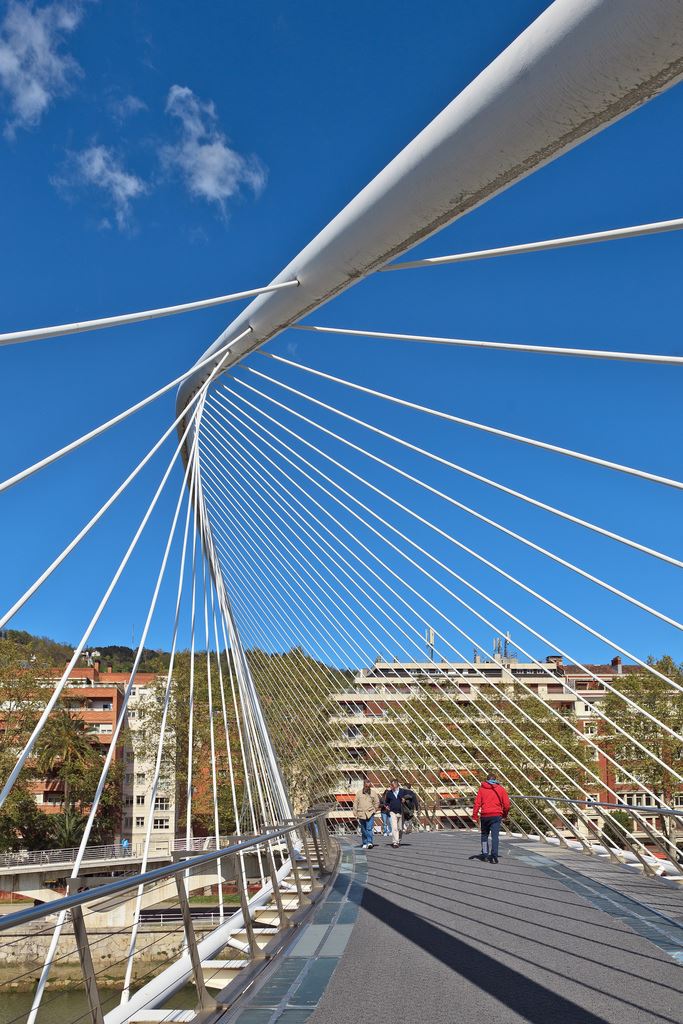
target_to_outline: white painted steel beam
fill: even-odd
[[[297,279],[301,287],[258,297],[226,329],[202,358],[210,356],[249,325],[251,333],[234,347],[227,367],[419,242],[679,81],[683,74],[683,4],[678,0],[556,0],[335,217],[277,277],[273,283]],[[210,366],[198,370],[179,388],[178,405],[181,410],[209,372]]]

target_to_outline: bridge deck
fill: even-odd
[[[579,854],[556,857],[539,855],[539,846],[515,841],[504,843],[499,865],[467,860],[478,849],[475,835],[422,833],[410,836],[398,852],[383,843],[367,853],[367,879],[364,851],[354,850],[333,892],[288,957],[236,1016],[242,1024],[339,1024],[368,1019],[377,1024],[413,1021],[422,1024],[484,1021],[488,1024],[680,1024],[683,1001],[683,893],[666,885],[670,922],[647,907],[661,900],[659,882],[633,877],[640,903],[620,895],[626,870],[603,863],[596,872],[592,860]]]

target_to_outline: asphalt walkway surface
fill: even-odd
[[[614,889],[583,886],[581,874],[549,867],[523,843],[503,841],[499,865],[468,859],[479,850],[475,835],[463,833],[420,833],[407,836],[399,851],[383,841],[367,854],[368,872],[358,914],[341,957],[317,1006],[306,1018],[310,1024],[339,1024],[369,1020],[376,1024],[452,1024],[476,1022],[487,1024],[619,1024],[682,1023],[683,1007],[683,929],[677,921],[659,917],[629,899],[613,899]]]

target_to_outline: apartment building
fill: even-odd
[[[156,680],[155,675],[138,674],[128,702],[127,714],[128,734],[124,749],[123,802],[122,834],[128,838],[133,848],[141,847],[145,840],[150,816],[152,820],[150,847],[151,852],[168,848],[169,842],[175,837],[176,823],[176,808],[175,777],[169,774],[167,768],[162,775],[154,800],[152,790],[155,766],[153,753],[141,745],[140,729],[146,701],[152,699],[151,686]]]
[[[166,848],[175,835],[176,817],[175,778],[165,778],[152,805],[151,792],[154,765],[136,740],[140,712],[144,698],[157,679],[155,673],[138,673],[129,699],[126,715],[125,741],[115,753],[115,760],[123,762],[122,813],[118,838],[127,838],[133,848],[144,842],[148,821],[152,816],[151,850]],[[70,670],[63,698],[72,714],[87,724],[88,732],[101,749],[104,760],[112,741],[115,725],[121,710],[124,690],[130,679],[129,672],[114,672],[110,665],[102,670],[100,657],[94,652],[84,658],[86,664]],[[63,808],[63,786],[59,779],[34,780],[32,787],[36,802],[46,814],[60,813]]]
[[[427,750],[439,737],[429,735],[429,720],[438,721],[438,702],[458,701],[470,715],[475,716],[480,689],[488,683],[508,692],[517,684],[529,695],[535,695],[562,712],[573,714],[576,727],[585,734],[587,742],[602,731],[601,719],[594,709],[607,693],[605,684],[638,670],[638,666],[623,664],[618,656],[608,664],[566,665],[561,656],[552,654],[537,662],[522,661],[508,653],[506,643],[496,640],[495,653],[486,659],[475,653],[471,662],[424,661],[405,663],[377,660],[372,667],[361,670],[347,687],[331,696],[336,708],[330,719],[342,733],[342,738],[331,742],[331,792],[337,804],[332,820],[341,828],[353,824],[352,799],[366,777],[377,790],[385,788],[393,772],[420,791],[432,827],[454,827],[459,819],[467,822],[479,776],[468,764],[448,762],[448,746],[444,743],[444,760],[419,763],[414,754],[401,754],[400,734],[403,727],[407,736],[421,735]],[[604,786],[596,785],[589,795],[598,802],[613,799],[604,787],[611,786],[628,805],[655,806],[653,798],[617,774],[602,753],[594,751],[594,766]],[[383,743],[376,723],[390,722],[392,742]],[[646,842],[649,838],[646,831],[638,828],[636,834]],[[597,812],[589,815],[599,824]],[[683,793],[676,800],[683,806]],[[654,813],[650,824],[657,824]]]

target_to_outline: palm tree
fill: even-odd
[[[83,834],[86,822],[86,817],[69,807],[65,807],[64,812],[54,817],[51,824],[51,838],[55,843],[57,849],[69,849],[75,847],[79,844]]]
[[[64,815],[71,811],[71,781],[99,761],[99,756],[88,735],[86,723],[72,714],[67,708],[61,708],[52,715],[43,731],[36,761],[38,769],[46,775],[56,775],[61,778],[64,788]]]

